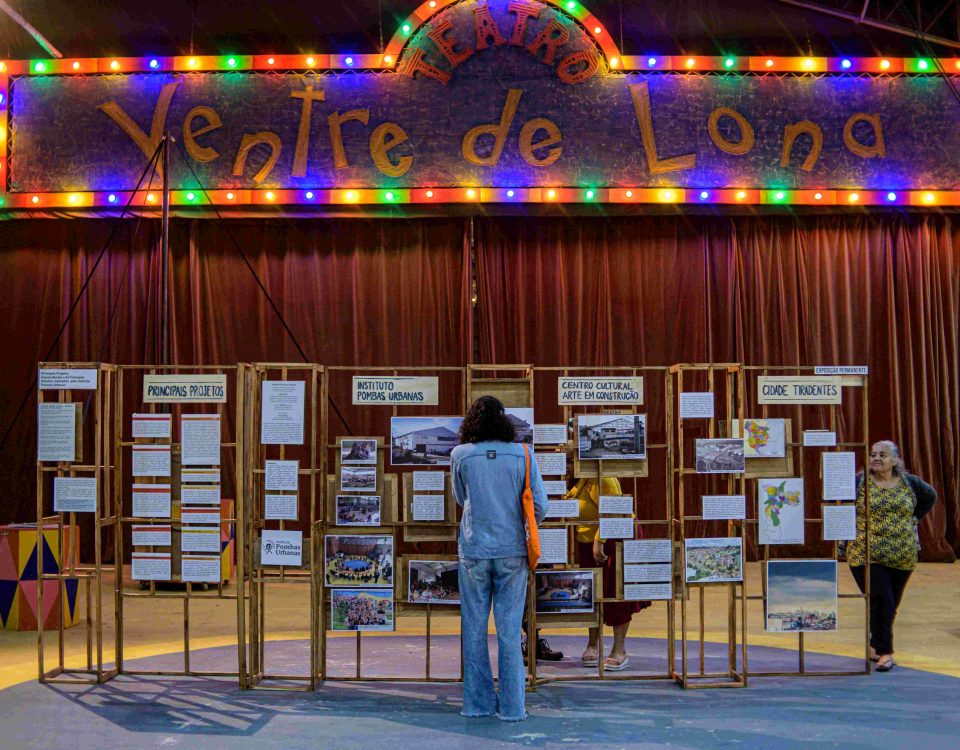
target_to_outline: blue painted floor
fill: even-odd
[[[99,686],[21,684],[0,692],[0,748],[329,748],[338,750],[351,748],[439,750],[519,747],[552,748],[737,748],[743,750],[801,748],[956,750],[960,747],[960,679],[897,667],[892,673],[868,676],[753,679],[747,689],[684,691],[669,682],[553,683],[528,694],[529,720],[519,723],[460,718],[461,688],[457,684],[395,683],[329,683],[313,693],[241,691],[232,680],[123,676]],[[364,638],[364,658],[413,676],[423,669],[422,646],[414,638]],[[306,650],[305,641],[268,643],[268,663],[276,672],[297,671]],[[664,666],[662,641],[629,639],[631,659],[637,674]],[[793,652],[759,647],[750,649],[751,665],[775,668],[794,664]],[[355,642],[351,639],[331,639],[331,668],[352,672]],[[230,650],[212,649],[191,654],[194,667],[202,669],[229,659]],[[166,656],[128,662],[127,669],[178,668],[178,659]],[[458,646],[455,637],[436,638],[434,655],[441,668]],[[575,657],[583,646],[583,638],[553,637],[550,644]],[[855,660],[818,656],[822,668],[857,668]],[[581,671],[572,660],[550,668],[556,673],[572,674]]]

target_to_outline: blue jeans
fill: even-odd
[[[521,629],[527,586],[527,561],[525,556],[488,559],[460,559],[459,567],[462,625],[462,643],[464,667],[464,701],[463,716],[473,717],[498,715],[501,720],[516,721],[525,719],[525,672],[521,649]],[[492,600],[498,643],[498,672],[499,694],[495,692],[489,657],[487,632]]]

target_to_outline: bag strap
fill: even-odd
[[[528,447],[524,442],[523,447],[525,455],[525,486],[524,491],[530,490],[530,457]]]

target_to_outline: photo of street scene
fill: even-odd
[[[835,559],[801,559],[793,560],[781,559],[767,561],[766,631],[771,632],[817,632],[837,630],[837,564]]]
[[[687,539],[685,543],[685,557],[686,579],[688,583],[736,582],[742,581],[743,575],[742,537],[713,538]]]
[[[745,463],[744,442],[743,438],[722,438],[720,439],[697,439],[695,444],[696,454],[696,473],[741,473],[745,471]]]
[[[580,460],[634,460],[646,458],[646,414],[628,414],[626,415],[577,415],[578,456]]]
[[[450,465],[450,452],[458,443],[462,417],[391,417],[391,465]]]

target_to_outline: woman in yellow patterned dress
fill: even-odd
[[[888,671],[895,666],[893,644],[893,623],[909,577],[918,562],[919,544],[917,524],[936,502],[935,489],[919,478],[906,472],[898,447],[892,441],[881,441],[873,444],[869,457],[869,470],[866,479],[869,484],[870,506],[870,604],[871,658],[877,662],[877,671]],[[857,537],[846,547],[846,558],[861,592],[865,592],[866,545],[865,522],[865,477],[861,474],[858,478],[857,517]]]

